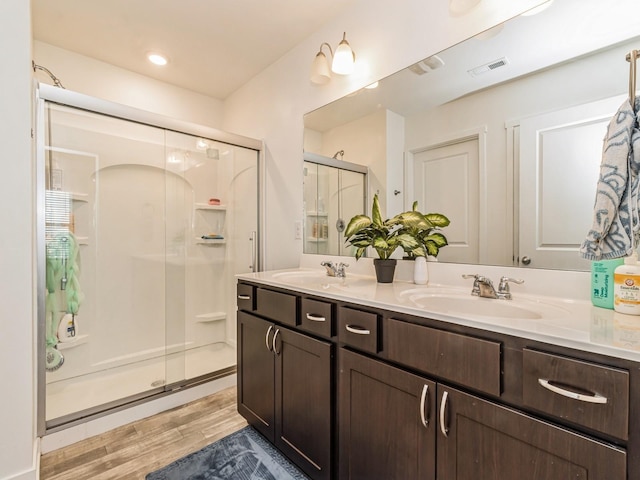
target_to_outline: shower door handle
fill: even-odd
[[[251,263],[249,266],[250,271],[255,272],[256,270],[257,249],[256,234],[256,230],[250,233],[249,241],[250,243],[250,249]]]

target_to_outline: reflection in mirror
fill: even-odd
[[[370,168],[369,195],[379,191],[382,210],[389,217],[409,207],[417,199],[423,212],[438,211],[452,219],[446,235],[451,245],[442,251],[438,261],[560,269],[587,270],[590,264],[577,253],[591,223],[603,138],[610,118],[628,95],[628,67],[625,55],[640,45],[632,1],[556,0],[546,11],[534,16],[521,16],[415,64],[379,82],[377,89],[363,89],[305,115],[305,151],[329,155],[339,148],[351,153],[349,160]]]
[[[304,248],[302,252],[329,255],[353,255],[352,248],[345,244],[343,232],[347,224],[352,217],[362,212],[366,204],[367,178],[367,167],[347,162],[334,158],[345,151],[340,151],[331,158],[309,153],[304,154],[303,196],[304,222],[303,226]]]

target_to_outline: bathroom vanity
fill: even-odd
[[[541,480],[593,479],[620,480],[640,478],[640,346],[633,342],[640,333],[640,321],[623,324],[614,312],[593,307],[587,302],[514,294],[514,301],[471,297],[471,287],[419,286],[404,281],[381,286],[373,277],[350,275],[343,279],[327,277],[324,271],[298,269],[241,275],[238,281],[238,411],[313,479],[446,479],[471,480],[508,479]]]

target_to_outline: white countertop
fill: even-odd
[[[514,300],[500,300],[471,297],[471,286],[449,285],[430,283],[426,286],[416,285],[408,281],[396,280],[390,284],[378,284],[373,276],[348,273],[345,281],[326,276],[324,269],[312,268],[297,268],[237,275],[239,279],[366,306],[384,309],[529,339],[537,341],[629,360],[640,362],[640,316],[625,315],[613,311],[592,306],[590,301],[582,299],[571,299],[517,292],[517,285],[511,288]],[[491,304],[479,302],[501,302],[497,306],[501,316],[477,313],[492,309]],[[451,299],[466,307],[459,311],[447,311],[445,307]],[[540,312],[540,318],[527,318],[517,313],[522,306],[524,313]],[[435,296],[436,302],[446,296],[445,302],[435,309],[428,306]]]

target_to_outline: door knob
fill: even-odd
[[[525,265],[529,265],[531,262],[531,258],[527,256],[523,256],[521,260],[521,262]]]

